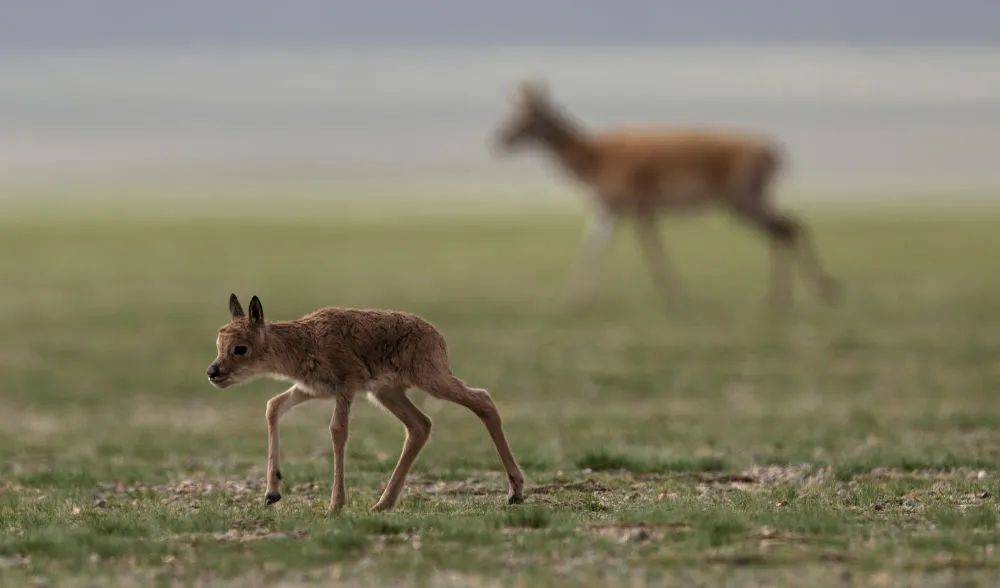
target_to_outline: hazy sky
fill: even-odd
[[[89,45],[144,44],[306,44],[403,43],[646,44],[735,43],[1000,44],[1000,0],[501,0],[171,0],[162,2],[137,0],[0,0],[0,47],[28,48]]]

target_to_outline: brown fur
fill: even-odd
[[[784,267],[787,251],[795,252],[822,295],[828,299],[835,295],[835,283],[824,273],[806,229],[795,219],[772,208],[768,190],[781,161],[777,149],[763,138],[734,133],[703,130],[623,130],[591,136],[551,104],[544,90],[527,84],[522,89],[515,114],[500,130],[500,144],[508,150],[532,141],[551,153],[560,165],[594,194],[597,211],[578,273],[578,294],[589,297],[599,256],[607,246],[618,218],[631,217],[637,221],[641,245],[654,280],[667,296],[671,295],[676,281],[670,274],[656,224],[658,214],[695,208],[722,207],[761,230],[773,244],[772,300],[790,301],[790,287]]]
[[[509,478],[508,503],[521,502],[523,493],[523,477],[504,436],[498,412],[487,390],[468,387],[450,372],[445,340],[435,327],[414,314],[396,311],[323,308],[294,321],[265,322],[259,298],[254,296],[247,317],[235,295],[230,296],[231,321],[220,329],[217,340],[218,356],[208,369],[209,380],[220,389],[263,376],[293,382],[292,388],[268,401],[266,413],[269,441],[266,504],[278,501],[281,475],[278,465],[278,421],[291,407],[314,398],[333,398],[336,404],[330,428],[334,452],[334,481],[329,509],[337,513],[346,502],[343,468],[350,407],[358,392],[370,392],[373,398],[404,423],[407,433],[403,451],[383,494],[372,510],[386,510],[395,505],[410,467],[430,435],[431,421],[404,394],[407,388],[416,386],[436,397],[464,405],[481,418],[493,440]]]

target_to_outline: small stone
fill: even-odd
[[[16,555],[0,557],[0,568],[19,567],[27,566],[30,562],[30,557],[16,554]]]
[[[650,538],[650,533],[644,528],[639,528],[630,532],[626,537],[626,542],[631,543],[636,543],[645,541]]]
[[[760,535],[762,538],[769,539],[776,537],[778,533],[776,529],[767,526],[763,526],[760,531]]]

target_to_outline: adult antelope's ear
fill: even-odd
[[[519,87],[519,99],[526,104],[539,104],[547,102],[549,93],[547,85],[544,81],[538,80],[525,80]]]
[[[232,293],[229,299],[229,310],[233,319],[239,318],[245,316],[244,311],[236,295]]]
[[[521,83],[509,93],[509,100],[512,105],[516,107],[522,107],[526,106],[528,102],[523,83]]]
[[[262,326],[264,323],[264,315],[262,305],[258,297],[254,295],[251,300],[249,307],[249,315],[251,324],[255,326]]]

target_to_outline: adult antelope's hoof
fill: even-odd
[[[392,504],[377,503],[370,508],[370,512],[375,513],[380,512],[384,512],[392,509],[394,505]]]
[[[508,496],[507,500],[507,504],[510,505],[520,504],[524,502],[523,494],[513,494]]]
[[[281,498],[280,493],[276,492],[268,492],[265,497],[265,506],[268,506],[278,502]]]

